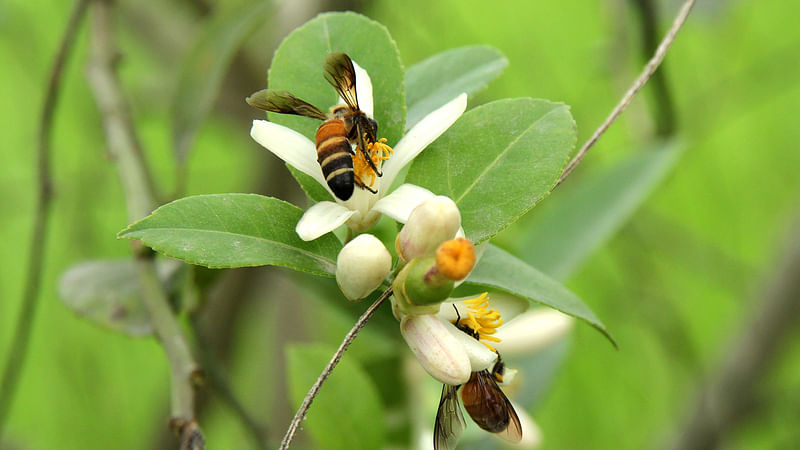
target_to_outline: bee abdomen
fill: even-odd
[[[352,196],[355,181],[354,176],[352,156],[352,149],[346,137],[347,133],[343,120],[335,119],[323,123],[316,132],[316,145],[319,163],[324,177],[328,185],[336,196],[342,200],[347,200]]]

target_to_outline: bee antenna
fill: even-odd
[[[455,304],[452,304],[453,307],[457,315],[456,325],[458,325],[460,321],[460,314],[458,310],[458,309]]]

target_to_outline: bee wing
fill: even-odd
[[[496,435],[506,441],[514,443],[519,442],[522,438],[522,429],[520,420],[511,402],[510,401],[500,388],[493,377],[486,377],[490,382],[488,384],[489,388],[496,391],[492,398],[502,404],[502,408],[508,412],[509,420],[508,426],[503,430],[496,433]]]
[[[444,385],[442,391],[434,428],[434,450],[447,450],[454,449],[463,429],[467,426],[459,404],[457,393],[458,386]]]
[[[293,114],[323,120],[327,120],[327,115],[313,105],[292,95],[290,92],[270,89],[265,89],[256,92],[247,98],[246,101],[249,105],[259,109],[285,114]]]
[[[325,78],[336,90],[340,96],[351,109],[355,110],[359,110],[356,89],[356,76],[354,67],[351,59],[345,53],[339,52],[328,54],[324,63]]]

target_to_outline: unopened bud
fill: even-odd
[[[339,253],[337,258],[336,279],[339,286],[345,297],[352,301],[363,299],[376,289],[391,271],[392,259],[390,254],[381,241],[369,234],[362,234],[349,242]]]
[[[443,196],[436,196],[423,202],[412,211],[407,222],[398,234],[395,245],[398,255],[403,262],[407,262],[415,258],[432,255],[437,247],[443,242],[454,237],[458,231],[461,223],[460,213],[457,206],[450,198]]]
[[[440,382],[451,385],[460,385],[469,380],[471,373],[471,367],[469,358],[459,341],[447,330],[445,324],[433,315],[413,315],[404,317],[401,323],[401,332],[409,347],[415,355],[424,369],[433,377]]]
[[[466,277],[472,270],[475,264],[476,259],[474,246],[469,240],[462,238],[458,238],[446,241],[439,246],[436,252],[436,264],[440,272],[445,276],[453,280],[460,280]]]
[[[405,314],[429,314],[438,312],[440,303],[446,300],[454,290],[454,282],[439,272],[433,257],[427,257],[413,260],[401,270],[393,283],[393,290],[401,294],[395,296],[400,310]]]

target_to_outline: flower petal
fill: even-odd
[[[402,223],[406,223],[410,215],[411,211],[424,201],[435,196],[432,192],[422,187],[411,184],[403,184],[387,196],[382,198],[376,202],[372,209],[388,216],[396,221]]]
[[[483,344],[471,336],[465,333],[459,329],[449,321],[443,321],[446,328],[461,345],[469,358],[472,373],[491,368],[494,364],[498,357],[496,353],[491,351]]]
[[[574,320],[570,317],[558,311],[547,308],[535,308],[519,315],[499,328],[494,336],[502,340],[493,346],[504,356],[510,356],[534,353],[551,344],[569,332],[572,327]]]
[[[359,109],[365,113],[370,117],[373,117],[373,90],[370,77],[367,72],[354,61],[353,63],[356,75],[356,90]]]
[[[310,207],[304,214],[298,222],[296,226],[296,231],[300,238],[306,241],[313,240],[335,229],[347,221],[355,212],[350,210],[345,207],[333,202],[326,201],[322,201]]]
[[[311,176],[323,186],[329,189],[324,179],[319,165],[317,161],[317,152],[314,143],[299,133],[287,127],[263,120],[254,120],[250,133],[253,139],[284,161],[304,173]]]
[[[394,152],[390,159],[384,163],[382,185],[383,189],[389,189],[394,179],[402,168],[415,158],[420,152],[449,128],[463,113],[467,104],[467,95],[463,93],[438,109],[430,113],[412,128],[397,144],[394,148]]]

